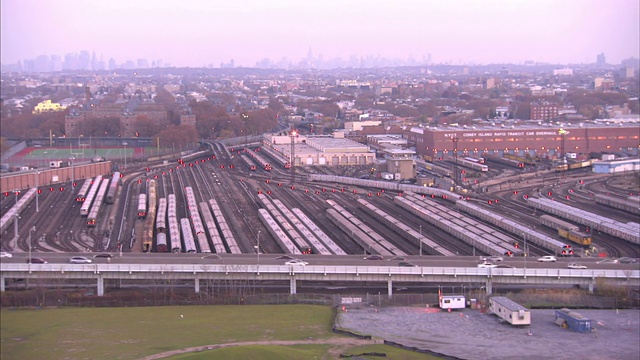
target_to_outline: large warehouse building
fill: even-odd
[[[640,122],[618,123],[605,122],[584,124],[559,126],[555,125],[490,126],[477,126],[472,128],[450,127],[414,128],[407,134],[409,143],[415,144],[417,155],[436,158],[450,153],[456,148],[459,154],[472,156],[513,154],[523,156],[527,154],[547,158],[557,157],[562,153],[587,154],[591,152],[605,152],[612,153],[621,152],[637,156],[640,143]]]

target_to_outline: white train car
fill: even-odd
[[[137,213],[138,219],[145,219],[147,215],[147,198],[146,194],[139,194],[138,200]]]
[[[215,221],[217,221],[219,228],[223,238],[226,243],[229,253],[236,254],[241,254],[242,252],[238,245],[236,240],[216,200],[211,198],[208,202],[211,207]]]
[[[171,246],[171,252],[178,253],[182,252],[182,242],[180,230],[180,226],[179,221],[177,215],[176,198],[175,194],[169,194],[167,198],[167,223],[168,227]]]
[[[168,247],[167,246],[167,237],[166,233],[162,232],[156,235],[156,252],[167,252]]]
[[[558,230],[560,229],[568,231],[580,231],[578,226],[560,219],[554,217],[549,215],[541,215],[539,219],[541,224],[554,229]]]
[[[298,208],[293,208],[292,211],[315,235],[319,239],[320,239],[331,252],[336,255],[347,255],[347,253],[341,248],[323,231],[308,217]]]
[[[98,215],[102,205],[104,197],[107,191],[109,184],[109,179],[102,179],[100,186],[96,194],[87,219],[87,227],[94,227],[97,225],[97,221]]]
[[[2,233],[12,224],[15,219],[30,203],[36,196],[37,188],[30,188],[17,202],[5,215],[0,218],[0,233]]]
[[[93,202],[102,181],[102,175],[98,175],[93,181],[84,201],[81,206],[80,211],[80,216],[88,216]]]
[[[92,183],[92,179],[90,177],[88,180],[87,178],[76,196],[76,202],[80,202],[81,203],[85,201],[88,192],[90,188]]]
[[[188,218],[181,218],[180,223],[182,234],[184,240],[185,252],[188,253],[196,253],[197,251],[194,236],[192,231],[190,222]]]
[[[165,198],[160,198],[158,202],[158,208],[156,218],[156,231],[159,233],[164,233],[167,227],[166,223],[167,213],[167,199]]]
[[[113,204],[115,200],[118,188],[120,181],[120,177],[121,173],[119,172],[115,172],[110,183],[109,188],[106,195],[106,199],[105,200],[106,204]]]
[[[216,225],[208,203],[206,202],[200,202],[199,205],[202,216],[204,220],[204,224],[209,233],[209,235],[212,241],[213,247],[216,253],[227,253],[221,236]]]

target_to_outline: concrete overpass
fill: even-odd
[[[154,281],[171,279],[172,280],[193,281],[195,293],[200,292],[200,280],[228,280],[260,282],[265,281],[288,281],[291,295],[297,293],[297,282],[343,282],[350,283],[387,282],[388,296],[392,297],[393,285],[405,283],[429,283],[442,284],[465,283],[484,283],[487,293],[492,293],[492,284],[504,284],[530,286],[554,286],[579,285],[593,291],[597,281],[604,281],[607,285],[640,287],[640,270],[600,269],[586,269],[582,270],[568,269],[532,268],[423,267],[310,265],[304,266],[271,265],[201,264],[113,264],[109,263],[75,264],[43,264],[1,263],[0,268],[0,291],[5,291],[7,279],[42,279],[93,280],[97,287],[97,294],[103,297],[105,290],[105,280],[115,280],[119,283],[129,280],[148,281],[151,287]]]

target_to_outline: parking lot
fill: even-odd
[[[591,320],[593,331],[589,333],[578,333],[568,329],[564,329],[554,323],[555,313],[554,309],[531,310],[531,326],[515,327],[505,322],[501,322],[497,316],[482,313],[478,310],[465,309],[461,311],[446,312],[436,308],[408,307],[374,308],[348,308],[339,312],[336,322],[337,327],[410,346],[464,359],[532,359],[561,359],[623,360],[630,359],[637,360],[640,356],[640,310],[575,310]]]

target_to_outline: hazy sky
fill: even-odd
[[[113,57],[118,63],[145,58],[149,61],[160,59],[174,66],[202,66],[235,60],[236,66],[254,66],[256,61],[266,58],[277,61],[284,57],[296,61],[306,57],[309,50],[325,59],[369,55],[405,59],[412,57],[418,61],[430,53],[435,63],[521,63],[526,60],[556,63],[594,63],[598,53],[604,53],[608,63],[616,64],[629,57],[639,57],[639,0],[310,0],[26,0],[0,0],[1,6],[1,63],[13,63],[42,54],[59,55],[83,50],[94,51],[106,61]]]

